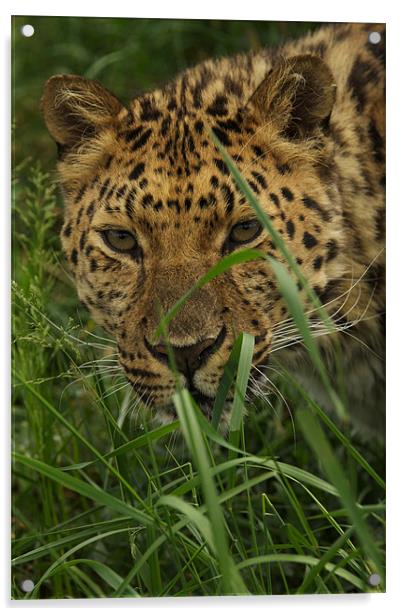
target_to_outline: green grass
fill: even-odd
[[[116,365],[115,349],[79,304],[60,251],[58,233],[63,209],[51,175],[32,161],[39,158],[46,164],[53,157],[43,127],[27,102],[50,71],[92,73],[123,98],[127,96],[126,72],[117,51],[125,41],[138,67],[138,88],[150,87],[204,54],[228,53],[254,42],[274,43],[280,29],[251,23],[241,30],[238,24],[138,20],[134,27],[128,20],[98,20],[97,28],[89,28],[86,21],[52,19],[38,51],[36,72],[27,42],[15,38],[15,73],[18,85],[15,106],[15,156],[13,190],[13,300],[13,538],[12,597],[21,598],[192,596],[196,595],[247,594],[348,593],[385,590],[385,581],[373,589],[367,582],[372,572],[384,573],[384,449],[377,444],[360,441],[346,422],[336,424],[310,397],[293,376],[279,366],[269,400],[244,401],[253,345],[253,337],[243,334],[236,342],[215,402],[212,423],[207,421],[186,390],[178,390],[174,398],[178,419],[166,425],[157,425],[140,407],[133,413],[134,397]],[[330,388],[343,417],[349,411],[335,383],[327,377],[294,290],[297,272],[285,246],[284,261],[288,267],[273,264],[286,301],[326,388]],[[252,251],[243,251],[221,261],[198,285],[241,261],[265,257]],[[233,382],[236,392],[228,433],[217,430],[226,393]],[[24,593],[20,583],[28,578],[36,583],[32,593]],[[170,43],[172,52],[168,68],[166,48],[162,54],[157,45]],[[56,50],[50,65],[44,61],[51,44]],[[259,215],[259,207],[243,183],[242,188]],[[134,30],[136,43],[128,41],[128,32]],[[41,33],[44,18],[34,24]],[[18,17],[16,29],[27,20]],[[162,331],[173,312],[161,323]]]

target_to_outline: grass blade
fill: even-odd
[[[379,574],[384,585],[384,569],[381,556],[374,542],[361,510],[358,508],[349,483],[338,460],[334,454],[326,437],[318,421],[311,410],[304,409],[297,412],[297,416],[301,428],[306,440],[321,462],[325,472],[338,491],[340,500],[342,501],[355,528],[360,540],[362,548],[371,561],[374,568],[373,572]]]
[[[312,566],[317,566],[321,559],[307,555],[291,554],[283,554],[269,554],[251,558],[244,561],[237,566],[239,570],[262,563],[289,563],[302,564]],[[332,563],[325,563],[324,568],[331,573],[333,572],[334,574],[347,581],[359,590],[363,592],[367,592],[368,588],[366,583],[356,576],[348,571]]]
[[[33,459],[18,453],[14,453],[13,456],[15,461],[20,463],[48,477],[61,485],[113,510],[125,516],[129,516],[137,522],[143,525],[153,524],[153,520],[149,515],[142,512],[98,487],[96,487],[72,476],[67,473],[38,460]]]
[[[104,563],[91,559],[82,558],[78,559],[75,559],[61,564],[51,571],[51,576],[62,570],[82,564],[91,568],[112,590],[116,590],[122,581],[122,577],[119,575]],[[126,597],[134,597],[139,598],[141,595],[132,588],[133,587],[128,586],[124,595]]]
[[[280,291],[289,309],[291,315],[303,338],[304,343],[311,359],[318,372],[333,405],[341,420],[345,420],[347,416],[342,402],[332,386],[326,369],[322,360],[316,343],[312,335],[300,301],[298,291],[296,285],[283,265],[271,257],[267,257],[277,279]]]
[[[156,506],[163,505],[173,508],[184,515],[199,531],[212,551],[215,552],[216,547],[214,542],[212,530],[210,522],[199,510],[189,503],[174,495],[161,496]]]
[[[229,549],[224,519],[218,500],[216,489],[211,475],[206,448],[204,443],[203,436],[194,411],[192,400],[187,389],[175,394],[174,401],[182,427],[184,436],[199,473],[201,485],[203,492],[208,513],[208,517],[211,525],[214,550],[219,561],[223,584],[224,594],[249,594],[243,581],[236,571]]]
[[[154,336],[156,340],[166,331],[169,323],[174,318],[185,303],[197,289],[201,288],[209,282],[232,267],[238,264],[260,259],[266,256],[262,253],[254,249],[243,249],[224,257],[201,277],[196,282],[172,307],[161,319]]]

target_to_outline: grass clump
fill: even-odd
[[[384,589],[384,580],[375,590],[367,584],[371,572],[383,572],[384,489],[380,455],[375,451],[363,450],[357,439],[339,429],[311,399],[294,378],[284,372],[274,381],[282,395],[246,402],[246,388],[251,367],[253,338],[244,333],[236,342],[214,406],[213,421],[209,423],[186,390],[178,390],[175,398],[178,420],[157,427],[140,408],[135,418],[131,415],[132,395],[110,358],[113,343],[103,340],[86,314],[79,330],[75,329],[69,309],[61,317],[52,297],[68,297],[72,287],[68,276],[59,270],[60,255],[54,241],[58,212],[57,198],[48,176],[33,167],[27,187],[16,197],[15,219],[19,235],[19,259],[14,262],[15,285],[14,324],[14,403],[13,596],[20,597],[186,596],[190,595],[359,592]],[[227,392],[233,385],[236,392],[227,437],[217,430]],[[243,250],[215,267],[201,283],[243,259],[265,257]],[[43,219],[49,227],[42,237],[31,238],[26,230],[40,224]],[[35,581],[33,593],[23,593],[20,583],[24,578]],[[295,284],[283,267],[283,285]],[[287,408],[297,420],[296,430]],[[29,220],[24,208],[29,199]],[[245,421],[244,408],[251,409]]]

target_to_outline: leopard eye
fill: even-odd
[[[137,246],[137,242],[134,236],[130,232],[122,230],[115,229],[102,230],[102,235],[105,242],[110,248],[118,252],[132,252]]]
[[[247,243],[252,241],[259,235],[262,230],[262,226],[257,219],[253,219],[249,220],[243,221],[233,226],[230,232],[229,237],[229,241],[233,244],[240,244]]]

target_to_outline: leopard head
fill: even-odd
[[[254,79],[242,82],[231,65],[207,63],[183,73],[177,80],[162,89],[137,97],[126,106],[98,83],[77,76],[56,75],[45,84],[42,106],[47,127],[59,150],[58,172],[65,203],[65,219],[61,235],[63,247],[74,275],[79,296],[97,321],[116,339],[122,367],[145,403],[156,410],[169,408],[176,383],[169,361],[170,346],[181,380],[203,400],[214,398],[233,343],[240,331],[255,335],[254,366],[266,363],[275,337],[275,329],[286,317],[286,309],[268,262],[262,259],[236,265],[194,292],[168,325],[167,339],[154,337],[161,317],[223,256],[244,247],[253,247],[282,261],[282,257],[233,179],[211,137],[212,130],[226,148],[279,232],[288,243],[304,273],[316,288],[324,288],[330,277],[339,274],[336,257],[340,248],[339,199],[333,174],[331,145],[325,132],[336,93],[329,67],[313,56],[297,56],[281,62]],[[225,80],[218,75],[226,70]]]

